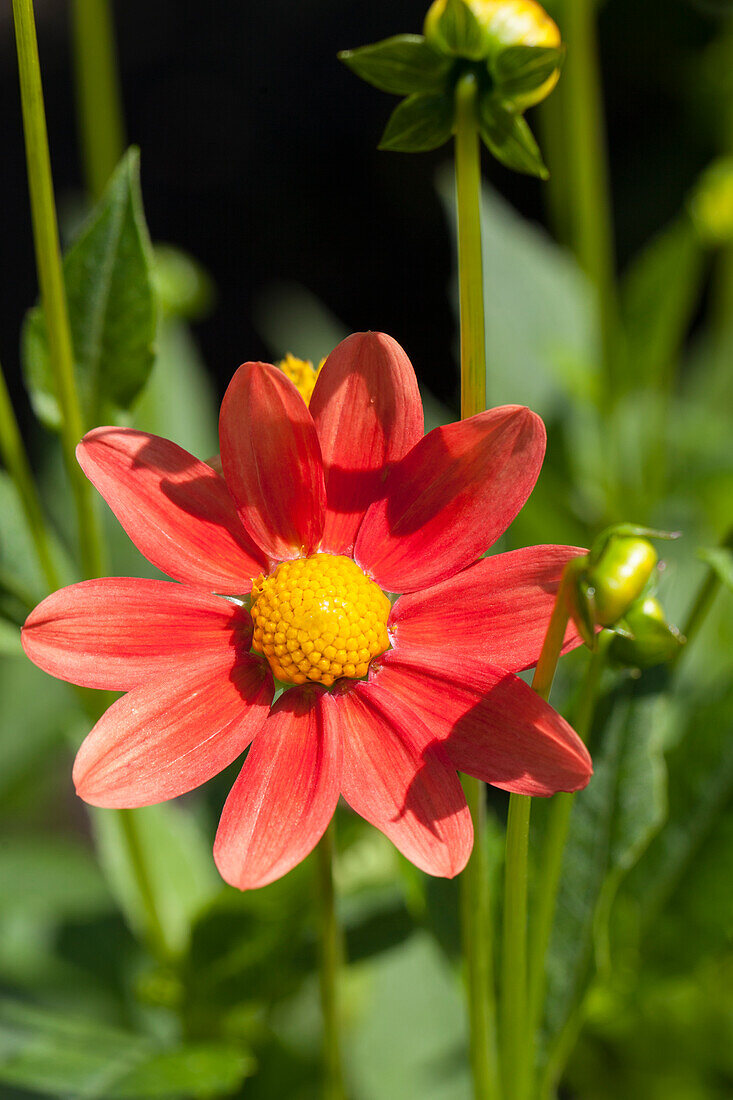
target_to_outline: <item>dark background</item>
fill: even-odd
[[[389,331],[407,347],[422,380],[441,398],[451,401],[455,385],[452,351],[453,320],[446,291],[450,277],[450,240],[433,186],[435,168],[450,155],[449,147],[424,156],[378,153],[375,146],[395,99],[360,83],[336,58],[337,50],[421,28],[425,0],[370,0],[369,4],[330,0],[223,0],[197,4],[176,0],[123,0],[115,8],[128,137],[141,146],[144,201],[151,235],[187,249],[211,272],[218,290],[217,307],[196,333],[221,391],[240,361],[270,356],[252,323],[253,302],[273,280],[295,280],[307,287],[352,330],[371,328]],[[720,27],[720,3],[690,0],[607,0],[601,10],[600,25],[620,265],[679,208],[697,173],[716,152],[715,118],[706,117],[705,81],[701,76],[701,55]],[[18,333],[23,313],[36,297],[36,289],[10,3],[0,17],[0,137],[2,150],[0,354],[23,419],[29,415],[19,382]],[[80,161],[75,132],[66,2],[37,0],[37,17],[56,190],[61,198],[81,189]],[[541,184],[502,172],[486,158],[485,171],[525,214],[543,218]]]

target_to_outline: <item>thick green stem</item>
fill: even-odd
[[[530,931],[528,1016],[530,1052],[527,1061],[531,1067],[534,1063],[534,1047],[536,1032],[540,1024],[546,984],[545,961],[553,923],[564,853],[575,794],[559,793],[553,797],[550,805],[543,849],[539,864],[539,875],[534,916]],[[608,644],[613,636],[611,631],[600,634],[597,647],[588,664],[577,706],[574,724],[576,731],[583,741],[587,741],[595,710]]]
[[[42,571],[50,590],[59,588],[60,580],[52,556],[48,534],[40,501],[31,469],[7,388],[3,371],[0,366],[0,450],[6,469],[15,483]]]
[[[473,74],[466,74],[458,84],[456,90],[455,168],[456,172],[461,359],[461,415],[463,420],[486,409],[485,331],[480,202],[481,189],[480,148],[477,113],[477,83]]]
[[[154,889],[145,855],[144,846],[138,831],[136,810],[119,809],[114,811],[118,816],[137,886],[145,913],[146,938],[150,949],[156,957],[163,961],[168,960],[170,953],[165,932],[159,914]],[[111,812],[96,809],[96,813]]]
[[[492,944],[493,921],[489,894],[486,828],[486,806],[484,784],[475,778],[464,776],[463,784],[474,827],[474,845],[471,857],[461,877],[461,925],[470,1028],[469,1046],[475,1097],[484,1099],[498,1096],[498,1058],[496,1046],[496,1030]]]
[[[502,1068],[506,1100],[523,1100],[531,1078],[532,1068],[527,1056],[529,1038],[527,1011],[528,994],[527,979],[527,896],[529,831],[531,800],[529,796],[511,794],[507,824],[505,876],[502,972]],[[543,699],[548,700],[557,665],[561,652],[568,620],[564,577],[561,583],[533,678],[532,687]]]
[[[103,569],[101,532],[94,506],[91,486],[75,460],[75,448],[83,433],[84,428],[74,373],[74,359],[62,268],[47,135],[37,42],[32,0],[13,0],[13,4],[33,230],[40,290],[46,319],[51,361],[62,418],[61,435],[64,459],[75,502],[81,558],[85,575],[89,577],[101,575]]]
[[[81,142],[87,187],[93,200],[100,198],[109,179],[124,150],[124,131],[120,84],[118,74],[113,21],[110,0],[73,0],[72,7],[73,48],[79,133]]]
[[[333,876],[334,826],[333,821],[316,848],[316,854],[320,911],[320,990],[323,1024],[324,1083],[323,1100],[344,1100],[345,1092],[341,1059],[340,1022],[338,987],[343,954],[342,939],[336,915]]]
[[[461,358],[461,416],[465,419],[482,411],[486,408],[486,380],[480,202],[481,187],[480,148],[477,114],[477,84],[473,74],[466,74],[458,84],[456,90],[455,168],[456,172]],[[461,917],[469,1025],[469,1042],[475,1100],[492,1100],[499,1095],[490,907],[485,826],[485,794],[483,782],[467,777],[464,786],[474,825],[474,848],[461,880]]]

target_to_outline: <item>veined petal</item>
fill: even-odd
[[[568,560],[587,553],[581,548],[549,545],[529,547],[480,560],[460,573],[428,589],[400,597],[394,605],[390,618],[390,630],[396,647],[431,651],[431,665],[441,657],[446,673],[454,669],[456,660],[479,658],[511,672],[533,667],[537,662],[552,611],[563,570]],[[572,622],[567,628],[563,653],[582,643]]]
[[[592,764],[587,749],[566,721],[522,681],[512,674],[483,662],[459,659],[451,673],[426,667],[408,651],[393,650],[380,659],[372,681],[387,698],[400,700],[422,720],[432,736],[440,740],[450,760],[457,769],[498,787],[521,794],[547,796],[560,791],[575,791],[586,786],[592,773]]]
[[[28,617],[20,635],[24,649],[30,660],[53,676],[89,688],[127,691],[168,671],[175,675],[178,665],[188,659],[230,656],[233,663],[236,653],[246,653],[251,645],[252,627],[248,611],[223,598],[186,586],[165,581],[130,578],[106,578],[86,581],[58,590],[40,603]]]
[[[285,874],[309,854],[324,833],[336,808],[341,774],[341,747],[339,733],[324,724],[321,691],[310,685],[290,689],[280,697],[267,722],[257,736],[224,807],[214,847],[215,862],[224,880],[240,889],[249,889],[266,885]]]
[[[249,362],[239,367],[228,387],[222,404],[219,425],[222,464],[227,485],[236,503],[242,523],[252,538],[270,558],[277,560],[289,559],[316,549],[322,534],[325,510],[325,489],[321,453],[316,429],[309,411],[293,383],[278,369],[268,364]]]
[[[377,684],[360,682],[324,699],[325,726],[342,735],[343,755],[342,793],[349,805],[361,816],[381,830],[410,861],[429,874],[452,878],[464,868],[472,849],[473,833],[471,818],[456,771],[438,742],[431,743],[431,734],[412,710],[395,695],[385,697]]]
[[[134,807],[161,802],[192,790],[223,770],[241,754],[266,720],[273,694],[273,681],[265,662],[248,655],[235,663],[218,661],[179,666],[178,672],[142,685],[115,702],[105,713],[80,747],[72,773],[78,795],[90,804],[105,807]]]
[[[243,529],[225,483],[210,467],[170,441],[150,434],[126,428],[100,427],[88,433],[77,447],[77,458],[84,472],[104,498],[133,542],[149,561],[174,579],[226,593],[239,593],[249,590],[251,579],[267,567],[261,553],[250,541]]]
[[[383,588],[395,592],[410,592],[436,584],[474,562],[507,528],[527,500],[539,473],[545,449],[545,427],[537,416],[522,406],[503,406],[429,432],[388,474],[384,497],[369,507],[356,540],[355,558]]]
[[[368,506],[383,494],[385,475],[390,466],[404,456],[423,435],[422,405],[413,368],[406,354],[396,341],[381,332],[354,333],[340,343],[328,357],[319,375],[309,406],[318,432],[326,477],[327,509],[321,549],[340,555],[351,550],[361,521]]]

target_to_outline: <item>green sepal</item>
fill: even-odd
[[[489,62],[489,68],[495,82],[498,93],[502,98],[511,98],[536,91],[561,68],[565,57],[565,47],[540,47],[519,45],[503,49]]]
[[[424,94],[420,93],[411,95],[398,104],[389,119],[379,145],[380,150],[407,152],[421,152],[436,149],[447,141],[452,134],[454,109],[452,97],[446,94]]]
[[[542,158],[540,151],[529,127],[522,115],[497,101],[492,92],[482,97],[480,115],[480,131],[483,142],[494,156],[508,168],[545,179],[550,176]]]
[[[465,0],[448,0],[435,26],[436,45],[450,55],[476,60],[486,57],[489,50],[489,40],[487,31],[478,20]]]
[[[341,51],[338,56],[358,77],[385,92],[402,95],[425,92],[437,92],[443,88],[452,63],[452,59],[434,49],[422,35],[403,34],[389,38],[377,43],[352,50]]]

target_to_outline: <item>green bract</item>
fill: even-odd
[[[490,24],[467,0],[441,0],[429,10],[425,23],[425,36],[408,34],[395,36],[361,48],[343,51],[339,56],[355,74],[381,90],[407,97],[392,113],[380,143],[380,149],[405,152],[427,151],[439,147],[451,138],[455,124],[455,91],[458,81],[469,71],[476,78],[479,95],[479,127],[482,140],[496,158],[511,169],[547,178],[547,171],[531,131],[522,117],[522,111],[548,94],[557,78],[564,56],[564,47],[557,45],[535,45],[524,42],[507,43],[506,38],[492,32]]]

